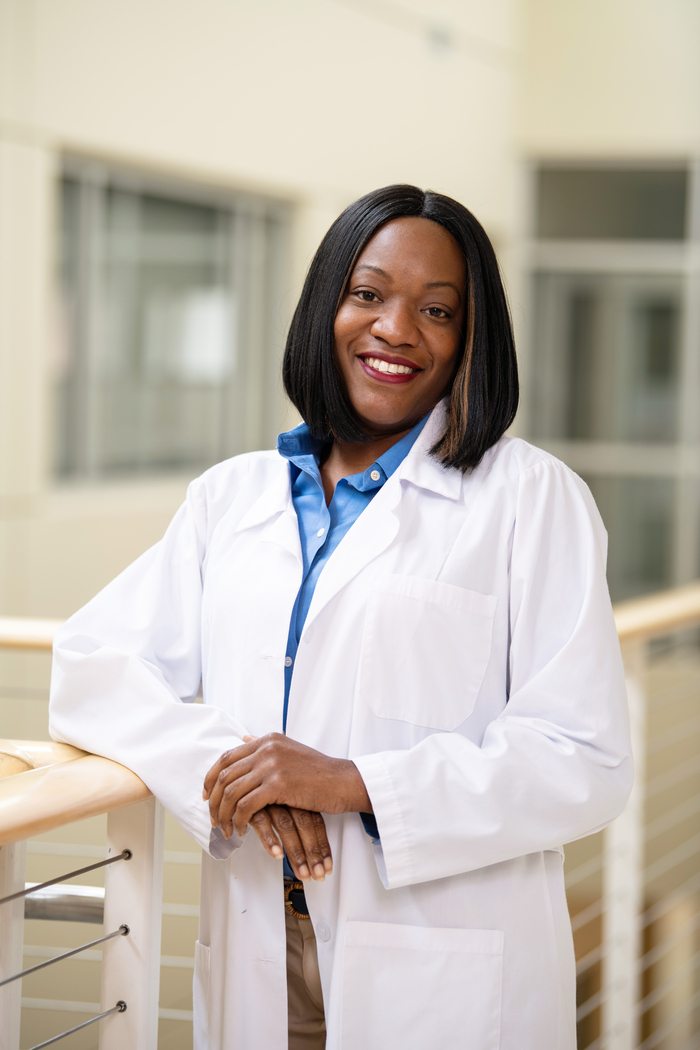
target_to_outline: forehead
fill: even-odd
[[[462,253],[455,239],[446,229],[429,219],[416,217],[401,217],[388,222],[373,235],[357,259],[355,270],[368,266],[380,268],[390,275],[407,270],[423,272],[464,283],[466,276],[466,269]]]

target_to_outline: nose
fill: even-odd
[[[420,333],[411,308],[409,304],[398,299],[391,302],[384,302],[370,329],[370,334],[377,338],[381,339],[395,348],[402,345],[417,346],[420,340]]]

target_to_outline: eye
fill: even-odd
[[[368,289],[356,289],[352,294],[357,297],[362,301],[367,303],[379,301],[379,298],[375,292]]]
[[[428,315],[437,319],[448,319],[451,315],[447,311],[441,308],[437,307],[428,307],[427,310]]]

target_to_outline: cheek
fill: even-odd
[[[457,369],[460,357],[461,341],[460,334],[455,335],[451,333],[449,338],[446,338],[437,355],[438,359],[438,369],[441,374],[450,375]]]
[[[347,341],[352,337],[353,331],[353,318],[352,311],[348,310],[347,307],[341,306],[336,316],[334,324],[334,341],[337,349],[342,350]]]

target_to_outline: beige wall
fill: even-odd
[[[86,488],[57,487],[50,474],[50,363],[55,242],[54,185],[63,150],[200,182],[267,192],[296,203],[293,262],[286,302],[290,311],[311,254],[336,213],[362,192],[393,181],[410,181],[455,195],[475,211],[507,254],[513,230],[511,128],[513,37],[511,0],[448,0],[437,15],[428,0],[177,0],[0,0],[0,613],[67,616],[161,534],[183,495],[187,478]]]
[[[520,20],[524,62],[521,89],[517,92],[519,144],[524,152],[537,155],[576,156],[599,158],[637,156],[645,159],[663,156],[683,158],[700,152],[700,64],[697,45],[700,40],[700,4],[695,0],[521,0]]]

